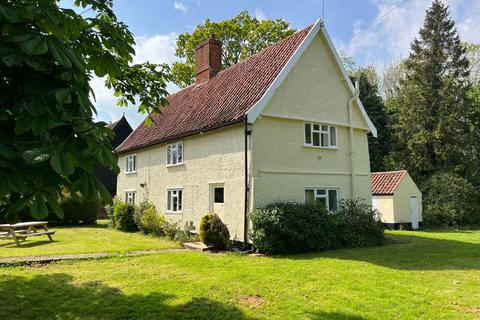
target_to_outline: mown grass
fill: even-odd
[[[372,248],[343,250],[312,254],[270,257],[186,252],[130,257],[120,257],[98,260],[56,263],[44,266],[0,268],[0,316],[11,319],[253,319],[479,319],[480,312],[480,231],[467,232],[388,232],[388,245]]]
[[[175,248],[180,247],[180,244],[161,238],[146,236],[139,232],[126,233],[107,228],[107,221],[101,221],[96,225],[92,226],[70,227],[48,227],[56,232],[53,236],[53,242],[49,241],[47,236],[28,237],[25,241],[21,241],[21,246],[17,248],[12,240],[0,240],[0,257],[26,256],[37,255],[50,255],[101,252],[122,252],[138,250]]]

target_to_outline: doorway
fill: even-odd
[[[224,184],[211,184],[210,187],[210,209],[211,213],[217,214],[224,223],[225,221],[225,213],[224,209],[225,195]]]
[[[417,197],[415,196],[411,196],[410,199],[410,206],[412,229],[418,229],[419,227],[418,208]]]

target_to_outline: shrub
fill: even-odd
[[[54,221],[61,223],[70,224],[76,224],[80,223],[87,224],[93,224],[96,222],[99,211],[102,206],[102,201],[98,198],[85,198],[78,195],[72,195],[68,194],[60,203],[60,205],[64,213],[64,217],[62,221],[58,217],[51,215],[48,219]]]
[[[116,229],[124,231],[137,231],[137,226],[134,219],[135,206],[131,204],[121,202],[114,205],[113,216],[113,225]]]
[[[364,247],[382,244],[385,240],[384,233],[384,226],[380,218],[380,214],[376,211],[372,210],[370,206],[364,201],[360,199],[350,199],[340,201],[338,210],[333,217],[336,221],[336,225],[337,238],[340,245],[347,247]]]
[[[157,236],[164,236],[165,234],[164,228],[165,228],[166,221],[165,217],[157,212],[154,206],[151,206],[144,209],[139,222],[137,225],[144,233],[152,233]]]
[[[216,214],[208,214],[201,218],[200,227],[200,238],[202,242],[211,247],[215,249],[222,250],[228,248],[230,241],[230,235],[227,227]]]
[[[265,209],[256,209],[250,215],[250,219],[252,223],[252,228],[249,235],[255,247],[261,252],[278,254],[279,253],[298,253],[312,251],[317,251],[330,249],[335,247],[335,235],[333,225],[328,213],[324,207],[319,204],[309,205],[285,202],[269,204]]]
[[[478,193],[472,184],[460,176],[452,173],[436,173],[423,186],[423,213],[424,223],[428,225],[444,225],[451,226],[468,225],[480,223],[480,210],[478,202]]]

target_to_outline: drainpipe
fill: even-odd
[[[351,177],[350,181],[351,187],[351,198],[354,198],[354,181],[355,177],[354,156],[353,158],[354,152],[353,139],[354,137],[352,123],[352,116],[353,102],[357,99],[359,98],[359,83],[356,79],[355,82],[355,91],[353,96],[349,99],[347,107],[348,111],[348,122],[349,128],[350,144],[349,142],[350,148],[350,161]]]
[[[245,116],[244,121],[245,128],[244,133],[244,181],[245,185],[244,186],[244,238],[243,240],[245,249],[247,247],[248,235],[247,236],[248,230],[248,194],[249,190],[248,181],[248,136],[250,133],[248,130],[248,125],[247,116]]]

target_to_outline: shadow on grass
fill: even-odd
[[[394,269],[413,270],[480,270],[480,244],[471,243],[445,239],[438,239],[419,236],[408,234],[400,234],[388,234],[386,245],[366,248],[345,249],[316,253],[276,257],[280,259],[292,259],[297,260],[319,258],[327,258],[362,261],[380,266]]]
[[[12,239],[12,242],[2,243],[0,247],[16,249],[29,248],[46,245],[57,242],[59,241],[52,240],[54,241],[46,240],[40,240],[22,241],[20,242],[20,246],[16,246],[15,241],[14,243]]]
[[[343,313],[335,312],[315,312],[309,314],[309,319],[316,320],[365,320],[367,319],[359,316],[352,315],[348,315]]]
[[[100,281],[94,281],[83,284],[74,283],[72,276],[65,274],[53,274],[51,275],[41,275],[30,278],[15,276],[4,276],[0,281],[0,312],[3,317],[10,319],[31,319],[33,314],[35,319],[237,319],[241,320],[254,319],[246,316],[240,309],[217,302],[204,297],[195,298],[184,304],[175,304],[175,296],[160,293],[127,295],[118,289],[106,285]]]

